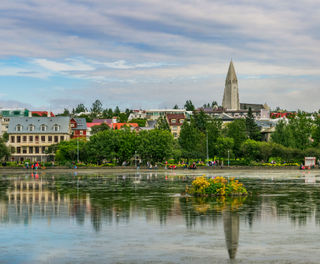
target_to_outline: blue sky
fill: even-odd
[[[136,108],[148,108],[171,107],[176,103],[181,106],[190,98],[197,106],[214,100],[221,103],[225,78],[231,57],[238,75],[239,85],[240,101],[248,103],[267,103],[274,108],[278,106],[291,110],[300,109],[310,111],[319,110],[320,89],[319,85],[320,73],[320,10],[318,1],[313,0],[297,1],[281,0],[258,1],[246,0],[233,1],[221,0],[91,0],[45,0],[1,0],[0,8],[0,107],[12,107],[23,106],[32,109],[51,109],[59,112],[65,107],[70,109],[80,103],[90,106],[95,99],[100,99],[105,107]]]

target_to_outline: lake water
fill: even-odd
[[[239,171],[205,172],[207,177],[218,176],[234,176],[242,181],[251,194],[245,198],[225,199],[209,198],[205,199],[186,197],[181,194],[193,178],[204,173],[197,171],[155,172],[119,171],[112,171],[105,173],[86,173],[74,172],[55,174],[41,172],[34,174],[27,172],[23,174],[0,175],[0,263],[167,263],[320,263],[319,243],[320,239],[320,171],[315,170],[310,172],[290,171]]]

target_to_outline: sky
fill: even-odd
[[[66,108],[71,109],[81,102],[89,108],[94,100],[99,99],[105,108],[113,108],[118,105],[122,109],[172,108],[176,104],[182,108],[186,100],[191,100],[197,107],[216,100],[221,105],[228,66],[232,58],[238,78],[240,103],[266,103],[272,108],[280,107],[289,110],[319,111],[320,105],[320,8],[319,1],[313,0],[296,1],[290,0],[153,0],[0,0],[0,107],[26,107],[32,110],[52,110],[58,112]]]

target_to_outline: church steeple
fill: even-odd
[[[234,110],[239,110],[240,108],[239,97],[238,86],[238,82],[236,74],[232,60],[231,59],[229,66],[228,72],[226,77],[224,94],[223,99],[222,106],[227,109]]]

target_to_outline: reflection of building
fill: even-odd
[[[0,221],[12,221],[17,222],[21,221],[29,223],[33,217],[39,217],[37,216],[52,218],[62,216],[70,215],[74,216],[78,219],[84,219],[87,209],[91,207],[89,194],[79,199],[71,199],[68,194],[64,195],[57,192],[54,192],[49,189],[50,182],[36,178],[31,180],[14,180],[11,184],[7,191],[8,202],[0,201]],[[37,173],[34,177],[39,177]]]
[[[240,223],[239,216],[237,212],[233,212],[229,209],[224,211],[223,214],[224,229],[225,235],[226,244],[230,260],[231,259],[235,259],[237,251],[239,239],[239,227]]]
[[[71,130],[70,129],[69,117],[58,116],[60,117],[15,117],[11,118],[8,129],[9,139],[9,145],[13,151],[12,160],[19,161],[23,161],[27,159],[31,161],[47,161],[48,157],[46,151],[50,145],[59,143],[61,141],[70,139]]]

